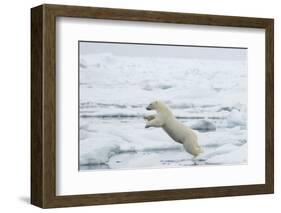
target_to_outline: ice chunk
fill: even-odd
[[[241,146],[228,145],[223,147],[219,150],[217,150],[218,152],[211,157],[206,161],[210,164],[237,164],[246,163],[247,161],[247,143]]]
[[[198,120],[197,122],[192,125],[191,124],[191,128],[199,131],[215,131],[216,129],[216,128],[215,124],[210,121],[206,120]]]
[[[245,126],[246,124],[246,120],[247,122],[246,116],[244,112],[240,110],[235,109],[231,111],[227,118],[227,127],[232,128],[236,126]]]
[[[120,147],[118,144],[106,142],[106,141],[99,142],[92,139],[88,139],[86,140],[82,140],[80,146],[80,165],[99,164],[106,164],[113,155],[120,153]]]

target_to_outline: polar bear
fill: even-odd
[[[144,118],[146,122],[145,128],[154,127],[162,127],[165,132],[175,141],[179,143],[183,144],[185,150],[189,153],[195,158],[201,153],[203,152],[198,143],[198,141],[196,133],[191,129],[183,124],[178,120],[176,118],[168,107],[167,105],[160,101],[154,101],[148,105],[146,109],[149,110],[154,110],[158,113],[156,115],[152,115],[144,116]]]

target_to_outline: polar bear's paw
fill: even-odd
[[[155,119],[155,115],[148,115],[143,117],[144,119],[145,120],[149,121]]]

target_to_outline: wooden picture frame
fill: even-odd
[[[273,19],[241,17],[209,15],[164,12],[118,9],[73,6],[55,5],[45,4],[31,9],[31,203],[42,208],[93,205],[157,201],[230,196],[274,193],[274,24]],[[61,196],[56,196],[56,65],[56,17],[64,17],[119,20],[167,23],[187,24],[217,26],[256,28],[265,29],[266,41],[265,57],[266,65],[266,134],[265,140],[266,142],[265,151],[265,184],[244,185],[184,189],[176,189],[149,191],[140,191],[116,193],[88,194]]]

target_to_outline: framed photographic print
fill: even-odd
[[[31,139],[31,203],[43,208],[185,199],[274,193],[274,46],[273,19],[194,14],[55,5],[45,4],[31,9]]]

